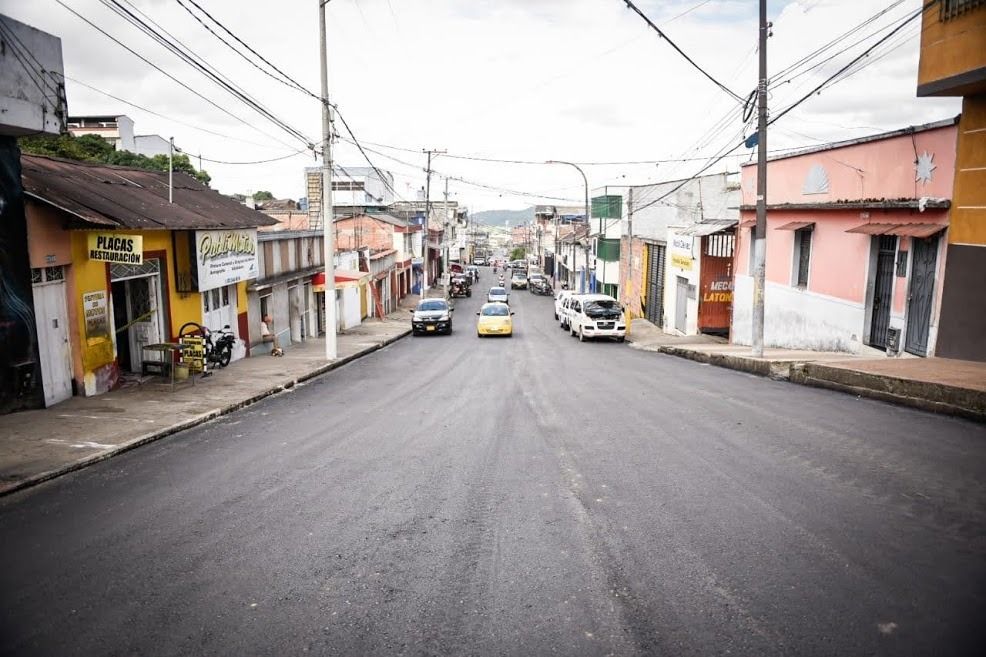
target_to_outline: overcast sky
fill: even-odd
[[[549,159],[595,162],[647,161],[706,157],[744,136],[740,104],[693,68],[620,0],[331,0],[328,6],[330,94],[377,166],[395,173],[398,193],[410,200],[424,183],[424,148],[445,149],[449,154],[541,162]],[[136,58],[53,0],[0,0],[0,12],[62,38],[70,114],[126,114],[135,120],[137,133],[172,136],[184,152],[230,163],[281,158],[306,146],[226,93],[124,21],[99,0],[62,0],[70,7],[239,118],[240,123]],[[954,116],[960,109],[959,99],[916,99],[919,17],[870,55],[867,67],[810,99],[775,123],[769,133],[769,150],[839,140]],[[768,74],[774,75],[885,8],[885,14],[824,55],[834,59],[790,81],[771,86],[770,105],[776,112],[802,96],[919,8],[921,0],[770,0],[768,14],[774,25],[768,48]],[[636,5],[708,73],[743,98],[757,85],[757,4],[756,0],[637,0]],[[319,93],[317,0],[194,0],[232,32],[312,92]],[[318,101],[264,75],[217,40],[183,8],[190,0],[128,0],[312,142],[322,138]],[[556,197],[580,203],[583,181],[574,169],[560,165],[479,162],[442,156],[433,161],[436,172],[498,189],[450,180],[451,197],[475,210],[524,207]],[[303,196],[303,168],[317,163],[310,153],[257,165],[202,163],[223,193],[269,190],[279,197]],[[694,174],[703,161],[584,166],[591,188],[679,179]],[[342,166],[366,166],[361,154],[348,143],[339,142],[334,157]],[[754,151],[743,150],[743,157],[730,157],[709,171],[733,170]],[[81,83],[154,111],[159,117],[93,91]],[[440,198],[445,181],[432,177],[432,198]]]

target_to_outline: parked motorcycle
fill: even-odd
[[[227,323],[221,330],[215,331],[194,322],[188,322],[182,326],[179,332],[179,337],[198,335],[204,338],[205,355],[204,359],[206,364],[211,363],[225,368],[231,361],[232,351],[236,338]]]

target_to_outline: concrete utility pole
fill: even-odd
[[[449,180],[446,176],[445,181],[443,208],[443,241],[444,245],[442,266],[443,272],[444,292],[444,296],[447,300],[449,296],[450,273],[449,270],[449,253],[448,232],[449,228],[448,213],[448,184]]]
[[[770,25],[767,21],[767,0],[759,0],[759,72],[758,95],[758,121],[757,144],[758,152],[756,214],[755,236],[752,244],[754,257],[753,286],[752,338],[752,355],[759,358],[763,356],[764,340],[765,247],[766,231],[767,171],[767,39]]]
[[[169,204],[173,202],[173,163],[174,143],[174,139],[172,136],[169,140],[169,175],[168,179],[169,183]]]
[[[632,229],[633,209],[633,187],[629,187],[628,191],[627,212],[627,234],[628,236],[627,247],[626,286],[621,286],[622,296],[625,305],[629,297],[628,292],[626,288],[629,287],[633,276],[633,233]]]
[[[318,0],[319,7],[321,82],[322,121],[323,152],[321,209],[324,253],[325,278],[324,285],[325,313],[325,359],[332,360],[337,359],[337,326],[336,299],[334,271],[334,231],[332,190],[332,108],[329,101],[327,67],[327,50],[325,5],[329,0]]]
[[[585,193],[585,219],[587,230],[587,238],[590,231],[590,220],[589,185],[584,172],[579,166],[571,162],[550,160],[545,164],[563,164],[574,167],[581,175],[584,181]],[[572,261],[572,266],[570,269],[573,275],[573,281],[572,288],[574,291],[574,269],[576,234],[573,226]],[[586,260],[583,272],[582,288],[581,291],[585,293],[586,278],[588,274],[588,247],[586,247]]]
[[[431,163],[433,154],[442,154],[447,151],[441,150],[429,149],[422,152],[427,153],[426,182],[426,204],[423,231],[422,260],[422,269],[423,275],[421,293],[421,299],[425,298],[428,287],[428,227],[430,216],[431,207],[430,194]]]

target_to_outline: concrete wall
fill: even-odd
[[[63,127],[62,122],[67,115],[67,110],[60,101],[64,96],[64,71],[61,40],[57,37],[0,14],[6,29],[13,33],[30,54],[27,63],[31,68],[26,68],[10,46],[0,49],[0,135],[16,136],[42,132],[46,134],[59,134]]]
[[[677,288],[677,278],[682,277],[688,279],[688,284],[697,290],[700,284],[701,238],[678,235],[673,227],[668,229],[668,239],[666,255],[664,301],[664,333],[675,334],[694,335],[698,333],[698,294],[686,299],[686,320],[684,332],[677,330],[675,324],[678,299]]]

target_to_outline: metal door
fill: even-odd
[[[130,350],[130,371],[141,372],[144,345],[162,342],[162,334],[159,324],[160,320],[158,292],[158,277],[155,275],[130,279],[125,281],[127,315],[130,325],[127,335]]]
[[[700,283],[700,292],[698,314],[698,330],[702,332],[728,332],[731,323],[733,288],[731,267],[733,258],[710,255],[703,249],[701,260]]]
[[[687,323],[687,312],[688,292],[689,286],[688,279],[677,275],[676,280],[676,293],[675,298],[676,302],[675,315],[675,329],[682,333],[686,333]]]
[[[875,237],[878,241],[878,251],[873,298],[869,345],[880,348],[886,348],[887,334],[891,311],[897,241],[897,237],[888,235]]]
[[[33,290],[35,313],[39,342],[39,352],[45,402],[46,408],[72,396],[70,354],[67,313],[65,299],[65,282],[58,282],[34,286]]]
[[[645,315],[648,320],[659,327],[663,327],[663,311],[665,268],[665,245],[649,244],[647,248],[648,252],[648,277],[646,291]]]
[[[907,352],[921,356],[927,355],[938,248],[938,236],[926,239],[914,239],[912,247],[912,267],[909,285],[905,348]]]

